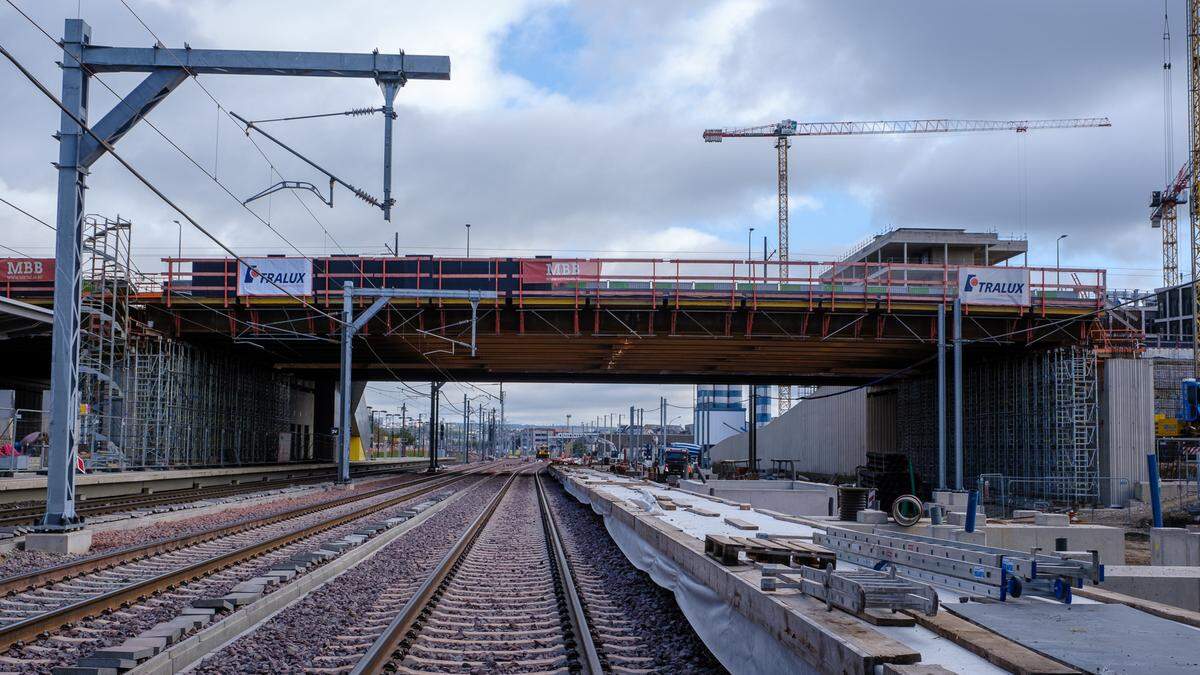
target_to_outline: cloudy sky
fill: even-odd
[[[767,139],[704,144],[702,129],[774,122],[929,118],[1010,119],[1109,116],[1113,128],[994,134],[800,139],[791,153],[792,258],[828,258],[888,226],[956,226],[1028,235],[1031,264],[1054,264],[1054,238],[1063,233],[1063,265],[1109,268],[1110,287],[1151,288],[1161,279],[1159,234],[1146,223],[1148,194],[1163,184],[1162,4],[1154,0],[1043,1],[724,0],[681,2],[490,0],[486,2],[125,0],[12,0],[54,36],[61,35],[64,18],[80,15],[92,25],[95,44],[191,46],[195,47],[444,54],[453,60],[449,82],[411,82],[399,94],[395,177],[397,208],[392,224],[342,190],[330,210],[310,195],[283,193],[243,208],[238,202],[282,177],[322,183],[311,170],[260,140],[266,159],[223,111],[257,119],[379,106],[382,97],[374,84],[359,80],[207,76],[179,87],[149,118],[179,150],[148,126],[139,126],[120,142],[122,154],[238,253],[381,253],[397,231],[403,252],[461,253],[466,222],[472,223],[472,254],[662,255],[738,256],[745,247],[747,226],[774,237],[774,149]],[[58,112],[6,63],[0,63],[0,196],[51,222]],[[381,118],[372,116],[280,123],[271,129],[342,177],[377,195],[381,192]],[[92,168],[87,211],[132,218],[135,260],[143,271],[156,271],[177,245],[176,216],[107,157]],[[657,402],[661,387],[507,386],[509,419],[523,422],[583,419]],[[0,4],[0,42],[56,91],[60,51],[7,4]],[[0,243],[33,256],[53,255],[52,233],[0,203]],[[1184,158],[1186,77],[1183,0],[1170,0],[1175,59],[1175,159]],[[98,120],[116,101],[103,85],[93,84],[91,117]],[[218,251],[200,232],[184,230],[182,247],[195,255]],[[102,81],[121,94],[135,86],[138,76],[107,75]],[[666,388],[672,403],[689,403],[691,387]],[[395,401],[412,393],[388,385]]]

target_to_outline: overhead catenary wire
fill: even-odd
[[[57,228],[47,222],[4,198],[0,197],[0,202],[2,202],[18,212],[39,223],[53,231],[57,231]]]
[[[4,46],[0,44],[0,53],[17,68],[19,72],[47,98],[51,101],[73,122],[98,143],[133,176],[161,200],[203,234],[241,264],[251,266],[241,257],[164,193],[115,150],[108,141],[100,137],[87,125],[73,113]],[[340,324],[341,319],[322,310],[284,288],[268,278],[267,282],[275,287],[289,297],[323,316]]]
[[[230,121],[241,128],[232,111],[221,103],[211,91],[202,83],[197,75],[186,68],[173,49],[167,48],[159,36],[137,12],[124,0],[119,1],[141,26],[160,44],[164,45],[164,50],[169,54],[179,67],[184,69],[202,90],[216,105],[219,112],[223,112]],[[347,252],[324,224],[308,208],[298,194],[292,192],[293,196],[309,214],[330,240],[344,253]],[[269,165],[274,175],[284,181],[283,175],[275,166],[261,146],[247,133],[245,137]],[[243,207],[249,208],[242,202]]]
[[[273,118],[254,120],[250,120],[246,123],[254,125],[265,123],[302,120],[340,116],[362,116],[384,111],[384,107],[375,107],[373,108],[356,108],[345,111],[329,113],[324,113]]]
[[[215,170],[211,172],[147,117],[140,119],[173,148],[220,188],[232,199],[258,220],[280,239],[300,255],[307,258],[312,259],[290,241],[286,236],[272,225],[268,219],[264,219],[247,206],[222,182],[216,177]],[[56,46],[60,43],[52,37],[48,31],[33,19],[11,0],[4,0],[27,20],[30,24]],[[93,73],[92,78],[117,99],[118,103],[128,110],[132,110],[122,95],[117,92],[99,75]],[[278,171],[264,154],[272,175],[279,175]],[[79,58],[69,54],[77,63]]]

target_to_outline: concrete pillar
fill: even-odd
[[[365,400],[366,381],[352,381],[350,396],[350,418],[349,422],[350,434],[350,461],[360,461],[365,460],[364,441],[369,444],[370,440],[370,425],[369,412]],[[335,406],[335,410],[340,410],[340,386],[336,395],[339,406]]]
[[[319,442],[314,443],[314,460],[325,462],[332,462],[335,458],[335,447],[330,435],[337,425],[336,418],[337,403],[336,388],[336,377],[330,377],[317,379],[314,384],[313,433]]]

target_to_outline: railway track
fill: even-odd
[[[581,595],[539,476],[514,474],[360,659],[353,673],[490,672],[570,672],[598,673],[608,671],[588,623],[587,594]]]
[[[69,624],[110,611],[277,550],[339,526],[447,487],[478,472],[469,471],[421,478],[366,491],[339,499],[195,534],[166,539],[90,557],[0,581],[0,651],[29,642]]]
[[[84,517],[94,517],[203,500],[220,498],[293,486],[328,482],[336,478],[332,470],[328,475],[310,476],[299,478],[255,481],[236,485],[219,485],[166,491],[150,495],[131,495],[84,500],[77,503],[77,512]],[[44,506],[0,506],[0,527],[26,526],[38,524],[44,515]],[[400,466],[394,469],[382,469],[353,473],[352,478],[360,478],[404,471]]]

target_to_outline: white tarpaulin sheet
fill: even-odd
[[[560,480],[567,492],[602,516],[609,534],[632,564],[649,574],[655,583],[672,591],[684,615],[717,659],[733,673],[798,673],[819,672],[772,637],[770,633],[725,602],[717,593],[691,576],[618,519],[610,517],[612,505],[605,501],[590,502],[586,494],[573,480]],[[725,523],[723,517],[735,517],[759,526],[759,532],[795,536],[811,536],[815,530],[809,525],[781,520],[763,513],[708,499],[701,495],[667,490],[654,485],[617,476],[572,472],[573,477],[586,485],[589,479],[602,483],[591,488],[618,500],[625,500],[637,505],[653,517],[677,528],[702,542],[708,533],[741,536],[748,534]],[[874,626],[875,630],[920,652],[924,662],[939,664],[954,671],[990,675],[1004,672],[951,641],[921,627],[892,627]],[[706,517],[681,509],[666,512],[655,503],[654,494],[670,495],[678,504],[702,504],[706,509],[718,512],[720,517]],[[961,593],[952,589],[934,586],[942,603],[957,603]],[[860,567],[844,561],[838,561],[837,568],[854,570]]]
[[[239,263],[239,269],[237,295],[242,296],[304,296],[312,294],[312,265],[310,259],[300,258],[272,258],[244,258]]]
[[[960,267],[958,271],[958,295],[963,304],[1011,306],[1029,306],[1031,302],[1029,283],[1029,270],[1022,268],[994,267]]]

